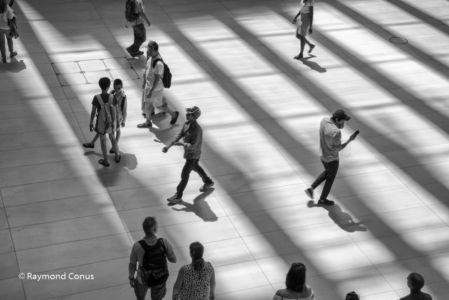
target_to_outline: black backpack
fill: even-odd
[[[144,240],[140,240],[139,243],[145,251],[143,259],[143,263],[141,267],[140,267],[142,279],[145,284],[150,287],[156,286],[161,284],[165,282],[168,278],[169,274],[167,265],[166,252],[164,243],[162,239],[163,238],[159,238],[154,246],[149,246]]]
[[[158,61],[162,61],[162,62],[164,66],[164,70],[162,79],[163,85],[166,88],[171,88],[172,74],[169,67],[168,66],[162,59],[158,58],[152,62],[152,68],[154,68],[157,62]]]
[[[139,13],[136,13],[136,1],[134,0],[128,0],[126,1],[125,12],[125,17],[128,22],[134,22],[138,19],[139,15]]]

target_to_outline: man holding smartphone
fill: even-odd
[[[321,161],[325,169],[305,192],[313,200],[313,192],[316,187],[318,187],[324,180],[325,182],[318,204],[331,206],[334,205],[334,201],[328,200],[327,197],[329,194],[338,170],[339,164],[339,152],[345,148],[349,143],[355,139],[360,130],[356,130],[345,143],[341,143],[341,130],[344,126],[345,121],[349,121],[351,118],[346,114],[344,110],[337,109],[330,118],[323,118],[320,124],[320,131],[319,129],[320,139]]]

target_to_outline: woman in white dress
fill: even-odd
[[[310,54],[315,47],[315,45],[310,42],[306,37],[308,34],[312,34],[313,15],[313,11],[314,0],[301,0],[301,6],[297,14],[292,21],[293,24],[297,23],[297,28],[296,37],[300,40],[301,44],[300,53],[293,59],[303,59],[303,52],[306,43],[309,47],[309,52]],[[299,16],[301,16],[298,23],[297,20]]]

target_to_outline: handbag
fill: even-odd
[[[16,21],[16,17],[11,18],[13,19],[8,19],[8,25],[10,29],[10,34],[9,32],[10,37],[14,38],[18,38],[19,36],[18,29]]]

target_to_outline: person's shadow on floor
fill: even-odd
[[[320,205],[311,200],[307,204],[308,207],[322,207],[328,211],[329,216],[339,227],[348,232],[363,231],[367,231],[367,229],[364,225],[359,222],[355,222],[352,217],[346,212],[342,211],[341,207],[337,204],[331,205],[333,206],[328,206]]]
[[[202,219],[206,222],[214,222],[218,220],[218,218],[215,214],[211,209],[209,205],[205,200],[215,189],[211,188],[197,196],[193,201],[193,204],[183,201],[177,205],[184,205],[184,208],[172,208],[173,210],[178,211],[192,212]]]
[[[327,69],[322,67],[317,63],[311,60],[311,58],[317,57],[313,55],[308,56],[310,57],[300,59],[304,65],[308,66],[311,69],[316,71],[320,73],[324,73],[327,72]]]
[[[23,60],[18,61],[15,57],[13,58],[12,58],[10,63],[6,64],[3,65],[7,71],[14,73],[18,73],[26,69],[26,66]]]

